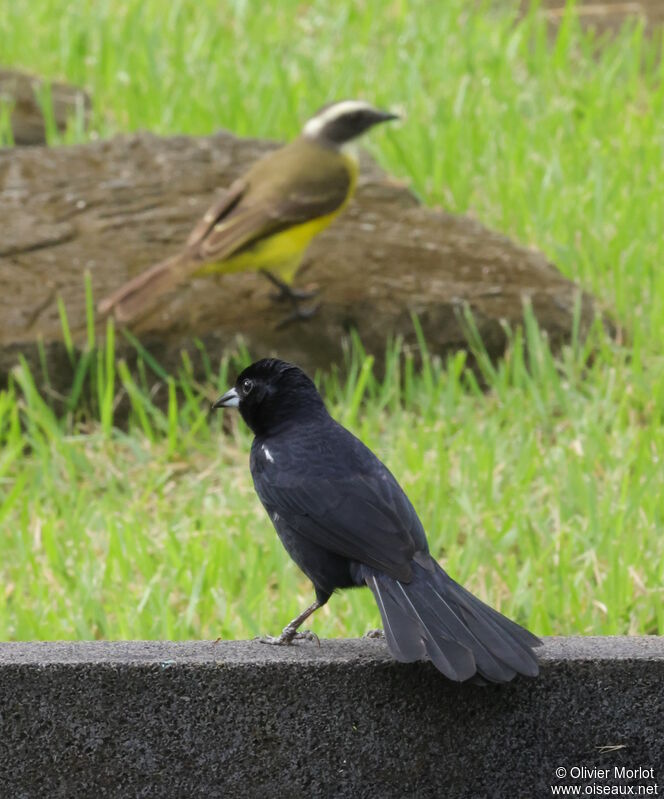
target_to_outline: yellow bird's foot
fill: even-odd
[[[292,288],[285,286],[284,290],[270,293],[270,299],[276,302],[292,302],[296,304],[300,301],[314,298],[319,294],[319,290],[316,289],[308,291]]]
[[[319,293],[318,290],[306,291],[296,289],[278,278],[270,272],[266,270],[261,270],[263,275],[275,286],[278,291],[270,295],[270,298],[279,302],[289,301],[296,305],[301,300],[305,300],[313,298]]]
[[[262,270],[262,274],[278,289],[277,293],[270,295],[272,299],[278,301],[287,301],[292,303],[293,309],[290,313],[278,322],[275,329],[280,329],[294,322],[309,320],[316,314],[320,307],[320,303],[305,307],[300,306],[301,301],[313,298],[318,294],[318,291],[303,291],[295,289],[266,270]]]
[[[318,311],[321,306],[321,302],[312,306],[304,307],[301,306],[297,303],[295,303],[293,311],[278,322],[275,328],[277,329],[281,329],[297,321],[305,321],[311,319]]]

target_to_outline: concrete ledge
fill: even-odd
[[[552,638],[541,648],[542,674],[538,680],[522,679],[506,686],[451,685],[428,664],[401,665],[391,660],[383,641],[330,641],[279,648],[248,642],[161,643],[157,642],[0,643],[0,798],[40,797],[285,797],[426,797],[514,799],[552,796],[550,785],[580,785],[580,795],[592,795],[586,785],[656,785],[664,795],[664,638],[642,638]],[[653,769],[653,777],[616,777],[614,767]],[[610,769],[608,776],[572,778],[572,768]],[[560,767],[569,770],[566,779],[555,776]]]

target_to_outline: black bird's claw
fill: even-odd
[[[268,635],[255,638],[254,640],[264,644],[286,646],[290,645],[297,640],[302,640],[314,642],[320,647],[320,641],[317,635],[313,632],[309,630],[305,630],[300,632],[288,627],[286,627],[278,637]]]
[[[311,642],[315,642],[318,648],[320,648],[320,640],[318,636],[312,631],[310,629],[295,633],[294,640],[303,640]]]
[[[317,312],[321,306],[321,302],[308,307],[295,306],[292,312],[279,321],[275,327],[277,329],[281,329],[297,321],[305,321],[311,319]]]
[[[364,634],[363,638],[374,639],[385,639],[384,631],[381,629],[373,629],[368,631]]]
[[[282,636],[276,636],[265,635],[263,636],[256,636],[253,640],[260,643],[272,645],[288,645],[292,642],[289,640],[282,640]]]

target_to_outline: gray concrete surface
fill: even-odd
[[[383,641],[325,641],[278,648],[251,642],[160,643],[156,642],[0,643],[0,797],[10,799],[54,797],[232,797],[445,797],[449,799],[529,799],[552,796],[550,786],[580,786],[580,795],[598,795],[597,786],[645,786],[651,796],[664,794],[664,738],[664,638],[549,638],[541,650],[542,674],[537,680],[520,679],[506,686],[453,685],[427,664],[402,665],[391,661]],[[613,768],[653,769],[653,776],[627,777]],[[608,775],[573,778],[574,769],[608,769]],[[560,767],[568,770],[565,779],[555,775]]]

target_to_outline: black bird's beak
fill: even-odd
[[[215,409],[227,407],[235,408],[239,406],[240,400],[237,390],[232,388],[216,400],[212,406],[212,409]]]

